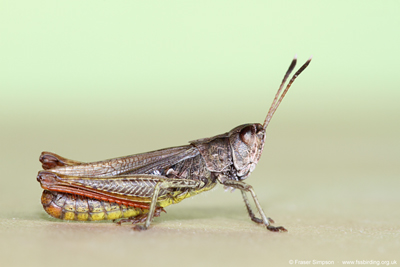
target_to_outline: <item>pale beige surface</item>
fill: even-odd
[[[220,188],[167,208],[167,213],[157,218],[149,231],[138,233],[133,231],[129,225],[119,227],[111,223],[85,223],[61,222],[46,215],[39,204],[41,191],[34,175],[39,168],[37,148],[22,155],[9,150],[7,156],[13,159],[6,171],[8,179],[3,179],[0,227],[2,260],[8,266],[21,266],[28,263],[32,266],[94,266],[98,264],[122,264],[175,266],[177,261],[192,266],[203,266],[209,263],[228,264],[232,265],[273,263],[278,266],[287,266],[290,260],[333,260],[337,266],[344,260],[399,260],[400,239],[400,223],[397,167],[390,159],[359,152],[354,146],[354,139],[349,136],[342,140],[341,145],[330,145],[330,141],[335,140],[333,136],[323,137],[323,130],[304,130],[319,136],[320,147],[309,148],[316,138],[299,137],[294,140],[287,140],[290,127],[279,127],[277,121],[268,139],[267,149],[256,171],[248,180],[254,187],[265,210],[278,224],[287,227],[289,233],[271,233],[251,222],[247,216],[239,192],[229,193]],[[386,154],[391,155],[390,140],[380,142],[379,147],[386,148]],[[40,137],[35,136],[25,144],[36,147],[33,140]],[[25,167],[18,167],[18,159],[26,161]],[[23,137],[15,133],[10,139]],[[346,155],[341,149],[348,148]],[[21,179],[25,183],[16,183]]]
[[[288,266],[291,260],[317,260],[334,261],[334,266],[342,266],[345,260],[400,262],[400,140],[400,96],[398,70],[400,40],[398,34],[400,4],[396,1],[357,2],[287,1],[253,1],[172,1],[164,3],[88,1],[6,1],[0,3],[0,163],[0,266],[254,266]],[[111,223],[86,223],[64,222],[49,218],[40,205],[41,188],[35,178],[40,166],[38,159],[41,151],[47,150],[79,161],[94,161],[184,144],[188,141],[223,133],[240,124],[263,120],[283,75],[295,52],[302,64],[313,53],[314,59],[289,92],[270,124],[264,153],[255,171],[246,181],[253,186],[267,215],[288,229],[289,233],[272,233],[251,222],[247,215],[239,192],[229,193],[219,188],[167,208],[167,213],[156,219],[147,232],[133,232],[129,224],[119,227]]]

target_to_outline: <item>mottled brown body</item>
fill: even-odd
[[[158,216],[165,206],[178,203],[184,199],[211,189],[218,183],[228,187],[240,190],[250,217],[255,222],[266,226],[269,231],[286,231],[285,227],[272,227],[273,220],[266,217],[252,187],[244,182],[255,168],[261,156],[264,146],[266,134],[266,129],[273,115],[289,88],[298,75],[309,65],[311,58],[296,72],[284,90],[283,86],[297,63],[294,58],[285,76],[268,113],[263,125],[256,123],[239,125],[228,132],[212,137],[191,141],[189,145],[175,147],[103,161],[87,163],[71,160],[49,152],[42,152],[40,159],[44,170],[39,172],[37,178],[43,189],[42,204],[47,213],[56,218],[67,220],[109,220],[120,219],[136,223],[145,221],[145,225],[136,225],[134,230],[143,230],[148,228],[154,216]],[[261,218],[255,216],[248,201],[246,193],[250,193],[253,199]]]

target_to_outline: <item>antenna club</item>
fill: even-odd
[[[313,57],[313,55],[311,55],[307,61],[311,61]]]
[[[297,56],[298,58],[297,54],[295,54],[294,59],[295,60],[297,60]]]

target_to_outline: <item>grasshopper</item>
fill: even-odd
[[[212,137],[190,141],[188,145],[169,148],[96,162],[87,163],[71,160],[49,152],[42,152],[40,159],[43,169],[37,174],[37,180],[44,189],[41,200],[43,207],[48,214],[56,218],[67,220],[93,221],[98,220],[115,220],[119,219],[118,223],[131,222],[135,225],[133,229],[139,231],[148,229],[154,217],[160,216],[166,206],[178,203],[182,200],[213,188],[218,182],[226,187],[240,190],[248,213],[252,221],[265,227],[272,232],[287,231],[284,227],[270,225],[275,222],[266,216],[251,185],[247,185],[244,181],[255,168],[262,154],[266,137],[266,129],[273,115],[290,87],[296,78],[310,63],[311,56],[306,62],[292,77],[283,91],[284,86],[289,76],[295,67],[297,60],[296,56],[292,61],[277,92],[263,124],[255,123],[241,125],[234,128],[229,132]],[[250,193],[261,218],[255,216],[246,193]]]

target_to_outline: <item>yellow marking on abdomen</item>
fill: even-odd
[[[52,217],[64,220],[92,221],[103,220],[110,220],[133,217],[148,213],[147,209],[138,208],[110,202],[80,196],[67,193],[55,192],[44,190],[42,195],[41,202],[45,211]]]

